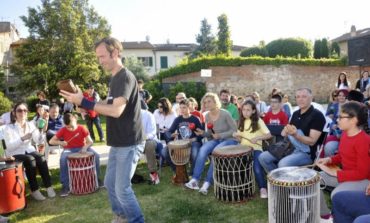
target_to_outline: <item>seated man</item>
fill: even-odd
[[[190,103],[189,99],[184,99],[179,102],[179,107],[181,115],[176,118],[169,129],[166,134],[169,138],[176,139],[191,139],[192,143],[191,144],[191,159],[190,159],[192,166],[190,173],[192,174],[196,159],[199,150],[202,145],[201,141],[201,137],[196,135],[193,130],[198,129],[203,129],[203,128],[198,117],[191,115],[189,107]],[[169,157],[168,149],[164,153],[166,160],[172,163]]]
[[[47,122],[47,129],[46,133],[47,141],[48,143],[52,137],[64,126],[63,120],[63,116],[59,114],[59,107],[56,103],[52,103],[50,106],[49,114],[50,115],[45,117]],[[51,154],[56,154],[56,151],[52,149],[50,151]]]
[[[154,185],[159,183],[160,182],[159,177],[157,170],[156,155],[160,155],[163,148],[162,144],[158,139],[156,134],[157,132],[156,124],[154,116],[150,111],[146,110],[145,111],[142,106],[141,113],[142,123],[143,125],[145,138],[146,140],[144,150],[145,156],[146,154],[147,163],[150,174],[151,183]]]
[[[95,157],[95,162],[97,177],[99,177],[100,171],[100,165],[99,154],[90,148],[93,143],[88,131],[84,126],[77,124],[77,117],[70,113],[64,114],[64,118],[65,127],[61,128],[52,138],[50,141],[50,144],[63,146],[64,150],[60,158],[60,180],[62,184],[62,190],[60,196],[64,197],[69,195],[69,178],[68,173],[67,158],[71,153],[75,153],[79,152],[81,153],[92,152]],[[99,187],[101,183],[99,179]]]
[[[311,90],[307,88],[301,88],[296,91],[296,100],[299,110],[295,111],[293,114],[289,124],[284,128],[281,134],[284,137],[288,137],[294,149],[293,153],[284,157],[280,161],[269,152],[267,150],[260,155],[259,160],[267,173],[279,167],[294,166],[299,166],[311,164],[316,155],[316,149],[326,121],[324,116],[321,112],[314,108],[311,104],[313,96]]]

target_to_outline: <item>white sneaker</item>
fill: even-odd
[[[42,201],[46,199],[41,193],[39,190],[37,190],[31,193],[31,194],[34,199],[38,201]]]
[[[268,197],[267,189],[265,188],[261,188],[260,191],[260,198],[265,199],[269,198]]]
[[[198,181],[193,179],[192,179],[187,183],[185,183],[185,187],[186,187],[193,190],[199,190]]]
[[[9,219],[6,217],[0,215],[0,223],[7,223]]]
[[[206,195],[208,194],[208,189],[210,185],[210,183],[208,182],[204,182],[202,186],[199,191],[201,194]]]
[[[51,187],[49,187],[46,189],[47,193],[47,194],[49,198],[53,198],[57,195],[56,194],[53,188]]]

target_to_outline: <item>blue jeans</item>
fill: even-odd
[[[104,137],[103,133],[99,116],[94,117],[96,118],[91,118],[87,117],[86,119],[86,123],[90,134],[92,139],[95,141],[95,135],[93,129],[93,123],[96,126],[100,140],[103,140],[104,138]]]
[[[296,166],[302,166],[312,164],[312,160],[310,154],[298,151],[295,150],[293,153],[285,157],[280,160],[277,160],[270,152],[266,151],[262,153],[259,157],[259,161],[262,166],[265,170],[267,172],[269,172],[273,170],[281,167]]]
[[[63,187],[64,188],[69,188],[69,182],[68,167],[67,158],[70,154],[79,152],[82,149],[80,148],[73,148],[71,149],[65,149],[62,153],[60,157],[60,180]],[[93,149],[89,148],[86,150],[93,153],[95,157],[95,163],[97,176],[99,179],[100,171],[100,158],[99,154],[94,151]]]
[[[203,144],[203,145],[200,149],[197,156],[193,173],[192,178],[199,181],[202,173],[204,169],[208,156],[212,154],[213,150],[217,148],[229,145],[235,145],[239,143],[235,140],[231,139],[215,139],[207,142]],[[211,185],[213,182],[213,163],[212,158],[211,160],[205,181],[210,183]]]
[[[135,171],[140,156],[143,152],[144,148],[144,143],[141,144],[135,145],[127,147],[111,147],[106,171],[105,182],[104,182],[107,189],[110,202],[112,207],[112,211],[117,215],[127,218],[130,223],[136,222],[140,223],[145,221],[140,207],[133,190],[131,186],[131,179]]]
[[[334,195],[332,200],[333,206],[332,210],[334,217],[334,223],[352,223],[358,217],[362,215],[366,215],[370,214],[370,197],[365,195],[365,191],[340,191]],[[364,217],[368,221],[357,221],[360,222],[370,222],[370,216]]]
[[[267,182],[265,178],[265,173],[262,166],[261,165],[258,158],[262,153],[262,151],[260,150],[254,150],[253,153],[253,169],[255,176],[255,178],[259,188],[267,188]]]
[[[308,145],[301,142],[294,137],[290,135],[288,135],[288,138],[291,143],[295,149],[295,151],[299,151],[307,153],[310,153],[310,147]],[[297,132],[297,134],[301,136],[305,134],[301,131],[303,130],[298,129]]]

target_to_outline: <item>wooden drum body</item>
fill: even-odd
[[[191,144],[189,140],[176,140],[168,143],[168,148],[170,156],[172,161],[176,166],[176,174],[173,178],[172,182],[178,185],[182,185],[188,181],[188,177],[186,169],[186,164],[189,162],[191,150]]]
[[[232,145],[215,149],[212,154],[212,157],[214,165],[213,173],[214,183],[214,192],[217,199],[226,202],[242,202],[253,196],[255,189],[255,184],[253,170],[253,151],[250,147],[241,145]]]
[[[20,210],[24,208],[26,204],[25,195],[25,186],[23,170],[23,166],[21,162],[11,162],[13,163],[0,164],[0,214],[5,214]]]
[[[315,223],[320,222],[320,177],[318,173],[311,169],[300,167],[285,167],[276,169],[269,173],[267,177],[268,181],[268,201],[269,223]]]
[[[67,160],[68,166],[69,182],[70,192],[73,194],[80,195],[87,194],[95,192],[98,188],[98,179],[96,171],[94,154],[90,152],[84,153],[73,153],[68,156]]]

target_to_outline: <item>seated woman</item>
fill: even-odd
[[[175,139],[191,139],[191,157],[190,161],[192,166],[190,172],[192,175],[197,155],[200,148],[202,144],[201,140],[202,138],[196,135],[193,130],[198,129],[203,129],[203,128],[198,117],[190,114],[190,102],[188,99],[184,99],[179,102],[179,110],[181,115],[176,118],[169,129],[166,133],[168,138]],[[168,150],[166,148],[165,156],[166,160],[171,163],[169,156]]]
[[[221,109],[221,103],[219,98],[216,94],[212,93],[206,93],[202,99],[202,103],[205,107],[208,112],[205,117],[205,120],[208,126],[206,131],[199,128],[195,130],[195,135],[206,137],[210,139],[202,145],[199,151],[196,159],[195,166],[193,172],[192,178],[189,182],[185,184],[186,187],[191,189],[198,190],[199,188],[198,183],[202,174],[204,167],[209,155],[212,153],[215,148],[222,147],[228,145],[236,145],[237,141],[232,138],[232,134],[238,129],[235,122],[228,111]],[[213,162],[211,162],[207,174],[206,179],[202,187],[199,191],[203,194],[207,194],[209,186],[213,183]],[[212,129],[210,123],[212,123]]]
[[[334,218],[334,222],[339,223],[366,223],[370,222],[370,184],[366,187],[366,191],[342,191],[337,193],[333,196],[332,205],[333,206],[332,210]]]
[[[339,147],[338,154],[318,160],[317,165],[323,170],[320,173],[323,183],[327,186],[335,187],[331,194],[332,198],[337,192],[346,190],[361,191],[365,191],[366,187],[369,183],[370,177],[370,160],[369,155],[370,137],[362,129],[363,125],[367,125],[367,109],[363,104],[356,102],[347,102],[341,106],[340,113],[338,117],[338,122],[339,128],[343,131]],[[321,216],[327,216],[331,213],[325,202],[322,192],[321,193]],[[338,165],[342,164],[342,169],[334,168],[330,168],[330,165]]]
[[[55,145],[59,145],[65,148],[61,155],[60,160],[60,180],[62,184],[62,190],[60,196],[63,197],[68,196],[70,191],[69,184],[68,168],[67,163],[67,158],[71,153],[75,153],[79,152],[81,153],[92,152],[95,157],[95,163],[97,175],[99,178],[100,171],[100,167],[99,154],[90,148],[93,143],[88,131],[84,126],[77,124],[77,120],[76,116],[70,113],[64,115],[63,119],[65,126],[58,131],[50,140],[50,144]]]
[[[39,137],[40,131],[38,131],[33,122],[28,122],[27,119],[28,109],[26,103],[16,103],[12,111],[11,118],[11,124],[6,125],[4,129],[4,138],[7,149],[6,150],[6,156],[13,156],[17,160],[23,162],[26,171],[26,175],[29,182],[33,198],[40,201],[45,200],[45,197],[41,194],[36,177],[37,171],[40,173],[43,183],[46,188],[47,194],[49,198],[55,197],[55,192],[52,185],[46,158],[38,152],[32,144],[31,140],[37,141]]]
[[[172,106],[170,102],[167,98],[164,97],[159,99],[158,103],[158,107],[154,112],[153,114],[155,118],[158,128],[160,135],[159,140],[165,140],[167,143],[170,139],[166,138],[165,133],[170,127],[177,116],[176,112],[173,111]]]
[[[348,91],[344,90],[339,90],[337,94],[337,102],[332,104],[328,109],[326,116],[330,117],[332,121],[330,125],[330,131],[325,143],[324,150],[325,157],[334,155],[337,153],[338,149],[339,142],[342,131],[338,128],[338,117],[340,109],[341,106],[346,102],[346,98],[348,94]]]
[[[267,198],[267,183],[265,178],[265,174],[263,168],[259,162],[258,158],[262,151],[262,141],[271,138],[272,136],[264,122],[259,116],[255,102],[248,100],[244,102],[241,108],[242,113],[237,132],[232,135],[240,141],[241,141],[241,144],[249,146],[253,148],[253,169],[256,180],[258,185],[260,189],[260,198]]]

